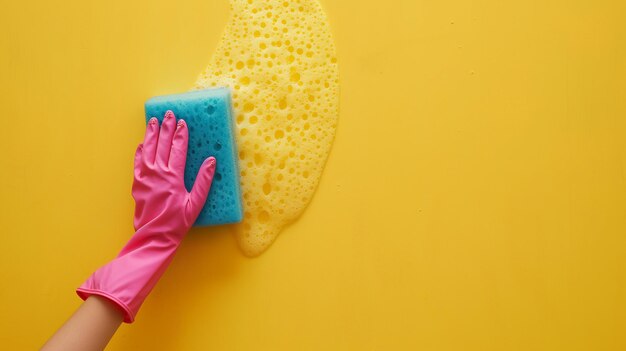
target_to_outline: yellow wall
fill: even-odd
[[[242,257],[228,228],[192,230],[171,267],[143,307],[134,326],[123,326],[112,342],[110,350],[308,350],[625,350],[626,342],[626,6],[623,1],[505,1],[325,0],[338,47],[342,88],[340,124],[333,151],[312,205],[299,221],[287,229],[267,252],[255,260]],[[6,350],[33,349],[42,344],[80,303],[73,291],[93,270],[114,256],[132,233],[132,158],[143,133],[142,101],[153,95],[188,90],[205,66],[227,20],[227,0],[133,1],[35,1],[5,2],[0,13],[0,105],[2,109],[0,241],[0,342]]]

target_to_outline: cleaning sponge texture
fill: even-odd
[[[184,119],[188,126],[189,134],[189,139],[187,161],[185,171],[185,186],[189,192],[192,187],[199,169],[204,160],[210,156],[214,156],[217,161],[217,168],[207,201],[196,221],[195,226],[213,225],[240,222],[243,216],[243,212],[240,192],[236,145],[233,140],[233,133],[230,90],[226,88],[218,88],[191,92],[187,93],[155,97],[147,101],[145,105],[146,122],[155,116],[161,122],[166,111],[171,109],[178,119]]]

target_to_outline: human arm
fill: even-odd
[[[41,350],[44,351],[55,351],[59,350],[70,351],[99,350],[103,350],[106,346],[113,335],[123,321],[123,314],[116,306],[106,299],[99,296],[91,296],[86,300],[51,338],[46,343]]]
[[[136,203],[134,221],[135,233],[116,258],[97,270],[77,290],[77,294],[86,302],[79,309],[52,339],[60,350],[66,347],[59,342],[65,341],[70,342],[69,337],[77,334],[74,328],[78,325],[77,321],[88,324],[99,329],[91,334],[96,338],[102,335],[109,335],[109,339],[118,327],[98,319],[111,317],[108,312],[104,312],[106,306],[114,306],[114,312],[120,313],[124,322],[132,323],[140,307],[169,265],[188,230],[192,226],[206,201],[215,170],[216,162],[214,157],[207,158],[200,168],[191,192],[187,191],[184,184],[184,178],[188,141],[188,133],[186,124],[182,119],[177,122],[173,113],[169,110],[165,115],[160,127],[157,118],[152,118],[147,125],[144,142],[138,146],[135,156],[134,177],[132,193]],[[106,345],[94,340],[87,345]],[[89,301],[105,301],[107,305]],[[83,345],[82,350],[92,350]]]

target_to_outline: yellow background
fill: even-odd
[[[338,48],[342,89],[340,122],[335,144],[313,203],[300,220],[288,228],[265,254],[253,260],[241,255],[228,228],[192,230],[170,268],[143,307],[135,324],[123,326],[110,344],[110,350],[625,350],[626,342],[626,6],[623,1],[420,1],[324,1]],[[6,350],[35,349],[44,342],[81,302],[72,291],[95,269],[114,257],[132,233],[133,204],[130,193],[134,149],[143,137],[143,101],[151,96],[188,90],[204,68],[228,18],[227,0],[131,1],[2,1],[0,46],[1,168],[0,342]]]

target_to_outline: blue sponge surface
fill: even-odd
[[[230,90],[226,88],[217,88],[172,95],[160,96],[152,98],[145,103],[145,109],[146,123],[154,116],[161,122],[167,110],[172,110],[177,119],[184,119],[188,126],[189,136],[188,152],[184,178],[186,187],[189,192],[192,187],[199,169],[204,160],[210,156],[214,156],[217,161],[216,171],[207,201],[194,225],[199,226],[214,225],[241,222],[243,215],[237,160],[237,154],[232,116]]]

